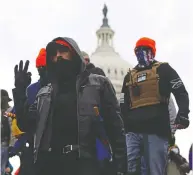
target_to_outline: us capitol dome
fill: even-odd
[[[106,4],[103,9],[103,14],[104,16],[102,26],[98,29],[96,33],[98,41],[98,44],[96,49],[94,53],[92,53],[90,58],[92,63],[97,67],[100,67],[104,71],[106,75],[111,81],[115,89],[117,96],[118,100],[120,99],[120,95],[124,77],[130,68],[132,68],[132,65],[120,57],[119,53],[116,52],[113,45],[113,38],[115,33],[111,28],[108,23],[107,13],[108,11]]]

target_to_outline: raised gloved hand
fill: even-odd
[[[186,129],[189,125],[189,121],[188,116],[182,115],[183,114],[178,114],[176,118],[175,125],[176,123],[176,128],[179,129]]]
[[[14,69],[15,79],[15,87],[19,89],[25,90],[31,83],[31,74],[32,73],[28,72],[29,61],[27,60],[25,63],[24,68],[23,65],[23,61],[21,60],[19,64],[19,68],[18,70],[18,65],[16,65]]]

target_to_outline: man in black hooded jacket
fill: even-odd
[[[86,70],[87,70],[91,73],[99,75],[106,76],[104,72],[101,68],[97,67],[96,68],[94,64],[90,62],[90,60],[89,55],[85,52],[83,51],[81,52],[83,57],[84,57],[84,59],[86,66]]]
[[[27,61],[23,70],[23,63],[21,60],[18,68],[16,64],[15,71],[15,89],[13,89],[13,93],[18,124],[22,131],[35,133],[34,155],[36,171],[36,175],[40,175],[66,174],[73,175],[77,174],[82,175],[100,175],[100,170],[97,163],[95,142],[96,137],[100,135],[95,128],[96,120],[96,115],[94,108],[98,107],[99,111],[104,119],[104,125],[113,149],[115,164],[118,174],[123,174],[126,170],[126,148],[123,122],[120,115],[120,109],[111,83],[107,78],[92,74],[85,70],[85,65],[80,51],[76,43],[73,39],[60,37],[55,39],[47,45],[46,49],[47,53],[47,68],[50,84],[42,88],[37,95],[37,99],[33,105],[29,106],[26,102],[25,89],[30,83],[30,74],[28,70],[29,61]]]

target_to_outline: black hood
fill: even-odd
[[[52,67],[53,64],[51,60],[50,59],[50,54],[52,51],[50,50],[54,48],[51,46],[55,44],[55,41],[61,40],[67,42],[73,49],[75,53],[75,58],[77,62],[78,65],[80,65],[78,74],[79,74],[85,71],[86,67],[85,62],[84,64],[84,59],[78,45],[77,44],[72,38],[64,37],[58,37],[54,39],[46,46],[46,50],[47,54],[46,57],[47,65],[47,69],[49,76],[49,77],[54,75]]]

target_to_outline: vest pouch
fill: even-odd
[[[132,84],[131,89],[133,96],[138,97],[140,96],[140,86],[138,85],[133,85]]]

